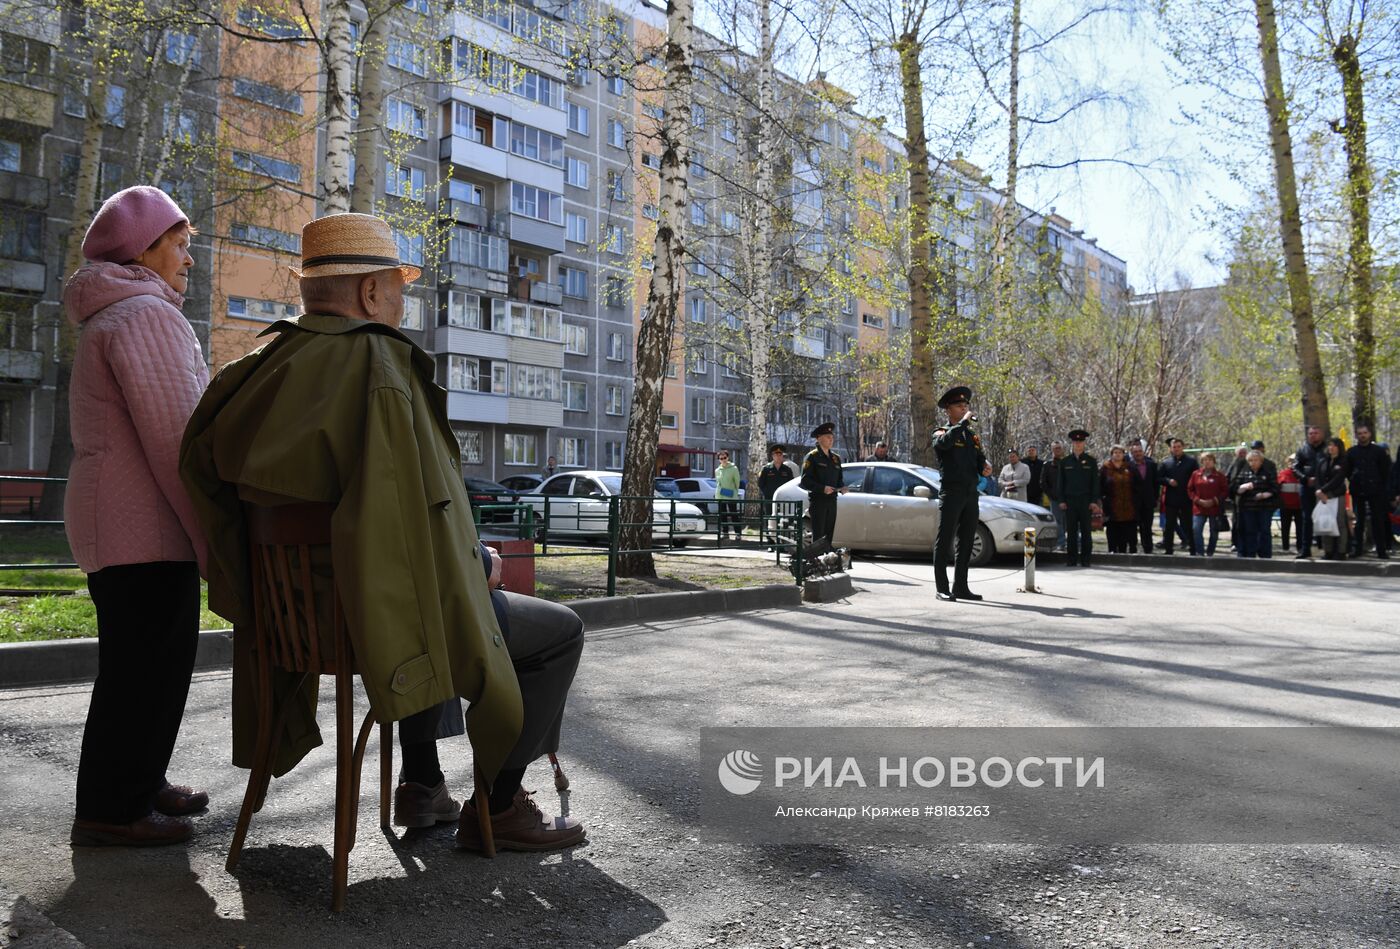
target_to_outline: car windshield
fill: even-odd
[[[678,496],[679,492],[675,482],[671,481],[657,481],[654,485],[656,494],[672,497]]]
[[[620,495],[622,492],[622,478],[619,476],[601,476],[596,479],[601,482],[606,492],[610,495]]]

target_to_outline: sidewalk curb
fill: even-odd
[[[1316,558],[1298,561],[1291,551],[1269,559],[1236,557],[1227,550],[1217,550],[1215,557],[1193,556],[1183,553],[1170,556],[1155,554],[1112,554],[1095,551],[1092,555],[1091,566],[1129,569],[1146,568],[1171,568],[1204,571],[1259,573],[1282,573],[1315,578],[1327,576],[1354,576],[1384,578],[1400,577],[1400,561],[1382,561],[1371,559],[1327,561]],[[1039,552],[1036,558],[1040,565],[1064,566],[1066,555],[1061,553]]]
[[[795,584],[775,584],[731,590],[698,590],[579,600],[562,603],[581,617],[587,628],[602,628],[644,622],[771,608],[798,607],[802,605],[802,589]],[[53,683],[90,681],[96,677],[98,662],[98,641],[94,638],[0,644],[0,689]],[[198,670],[226,668],[232,665],[233,649],[232,629],[201,631],[194,667]]]

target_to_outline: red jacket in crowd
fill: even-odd
[[[1297,473],[1290,467],[1285,467],[1279,470],[1278,480],[1280,488],[1281,507],[1285,510],[1291,510],[1296,511],[1301,509],[1301,482]]]
[[[1211,516],[1223,513],[1223,501],[1229,494],[1229,481],[1225,474],[1218,469],[1207,470],[1199,468],[1192,473],[1187,486],[1187,492],[1192,504],[1193,515]]]

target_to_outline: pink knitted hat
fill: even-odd
[[[119,191],[108,198],[94,217],[83,241],[82,250],[84,257],[91,261],[104,261],[122,264],[129,263],[146,250],[170,228],[181,222],[188,224],[188,217],[163,190],[149,186],[136,186]]]

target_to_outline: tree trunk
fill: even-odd
[[[1352,419],[1354,428],[1364,425],[1374,430],[1376,422],[1375,384],[1374,293],[1373,284],[1374,253],[1369,237],[1372,176],[1368,158],[1363,76],[1354,35],[1348,32],[1338,40],[1331,55],[1342,80],[1345,122],[1332,124],[1333,130],[1343,134],[1347,161],[1347,180],[1346,191],[1350,221],[1349,259],[1348,267],[1352,293],[1352,332],[1354,385]]]
[[[1291,141],[1290,118],[1279,53],[1276,14],[1272,0],[1254,0],[1265,89],[1265,99],[1279,207],[1280,235],[1283,248],[1295,339],[1295,347],[1301,384],[1304,425],[1328,429],[1328,400],[1315,327],[1310,279],[1305,253],[1300,207]]]
[[[757,275],[746,301],[750,376],[749,439],[747,469],[748,498],[761,498],[757,478],[767,458],[767,423],[770,399],[770,369],[772,314],[771,284],[772,276],[773,207],[775,202],[773,165],[774,143],[774,123],[768,120],[773,114],[773,47],[770,0],[758,0],[760,27],[757,140],[755,258],[752,271]]]
[[[326,7],[326,26],[322,52],[326,75],[325,125],[326,129],[325,177],[322,214],[328,215],[347,212],[350,207],[350,185],[349,168],[352,145],[350,110],[354,68],[354,53],[350,29],[351,15],[349,0],[328,0]]]
[[[666,366],[670,360],[682,283],[686,217],[688,213],[688,177],[692,71],[692,0],[670,0],[667,13],[668,35],[666,44],[660,177],[659,218],[653,245],[654,268],[650,277],[646,312],[638,332],[634,370],[634,384],[625,449],[622,494],[639,500],[624,502],[620,508],[623,525],[619,539],[624,550],[644,550],[651,547],[652,496]],[[620,557],[618,573],[622,576],[655,576],[654,559],[649,552]]]
[[[109,70],[103,66],[107,58],[95,50],[93,67],[90,79],[73,210],[63,274],[64,282],[83,265],[82,241],[96,211]],[[77,328],[63,312],[58,318],[57,349],[57,365],[54,394],[52,430],[46,476],[66,479],[73,456],[69,400],[73,360],[78,338]],[[63,520],[66,484],[45,482],[37,514],[40,520]]]
[[[382,150],[379,146],[383,138],[383,112],[385,97],[383,83],[384,67],[391,20],[389,9],[371,9],[372,18],[363,41],[359,58],[360,76],[358,86],[359,110],[354,139],[355,171],[350,209],[357,213],[374,214],[379,190],[375,183]],[[383,172],[387,175],[393,171],[386,167]]]
[[[923,106],[924,85],[920,64],[922,45],[915,30],[901,36],[896,44],[900,62],[910,188],[910,320],[911,350],[910,359],[911,453],[914,464],[934,465],[931,433],[937,423],[934,375],[932,302],[934,293],[931,230],[932,191],[930,184],[929,157]]]

